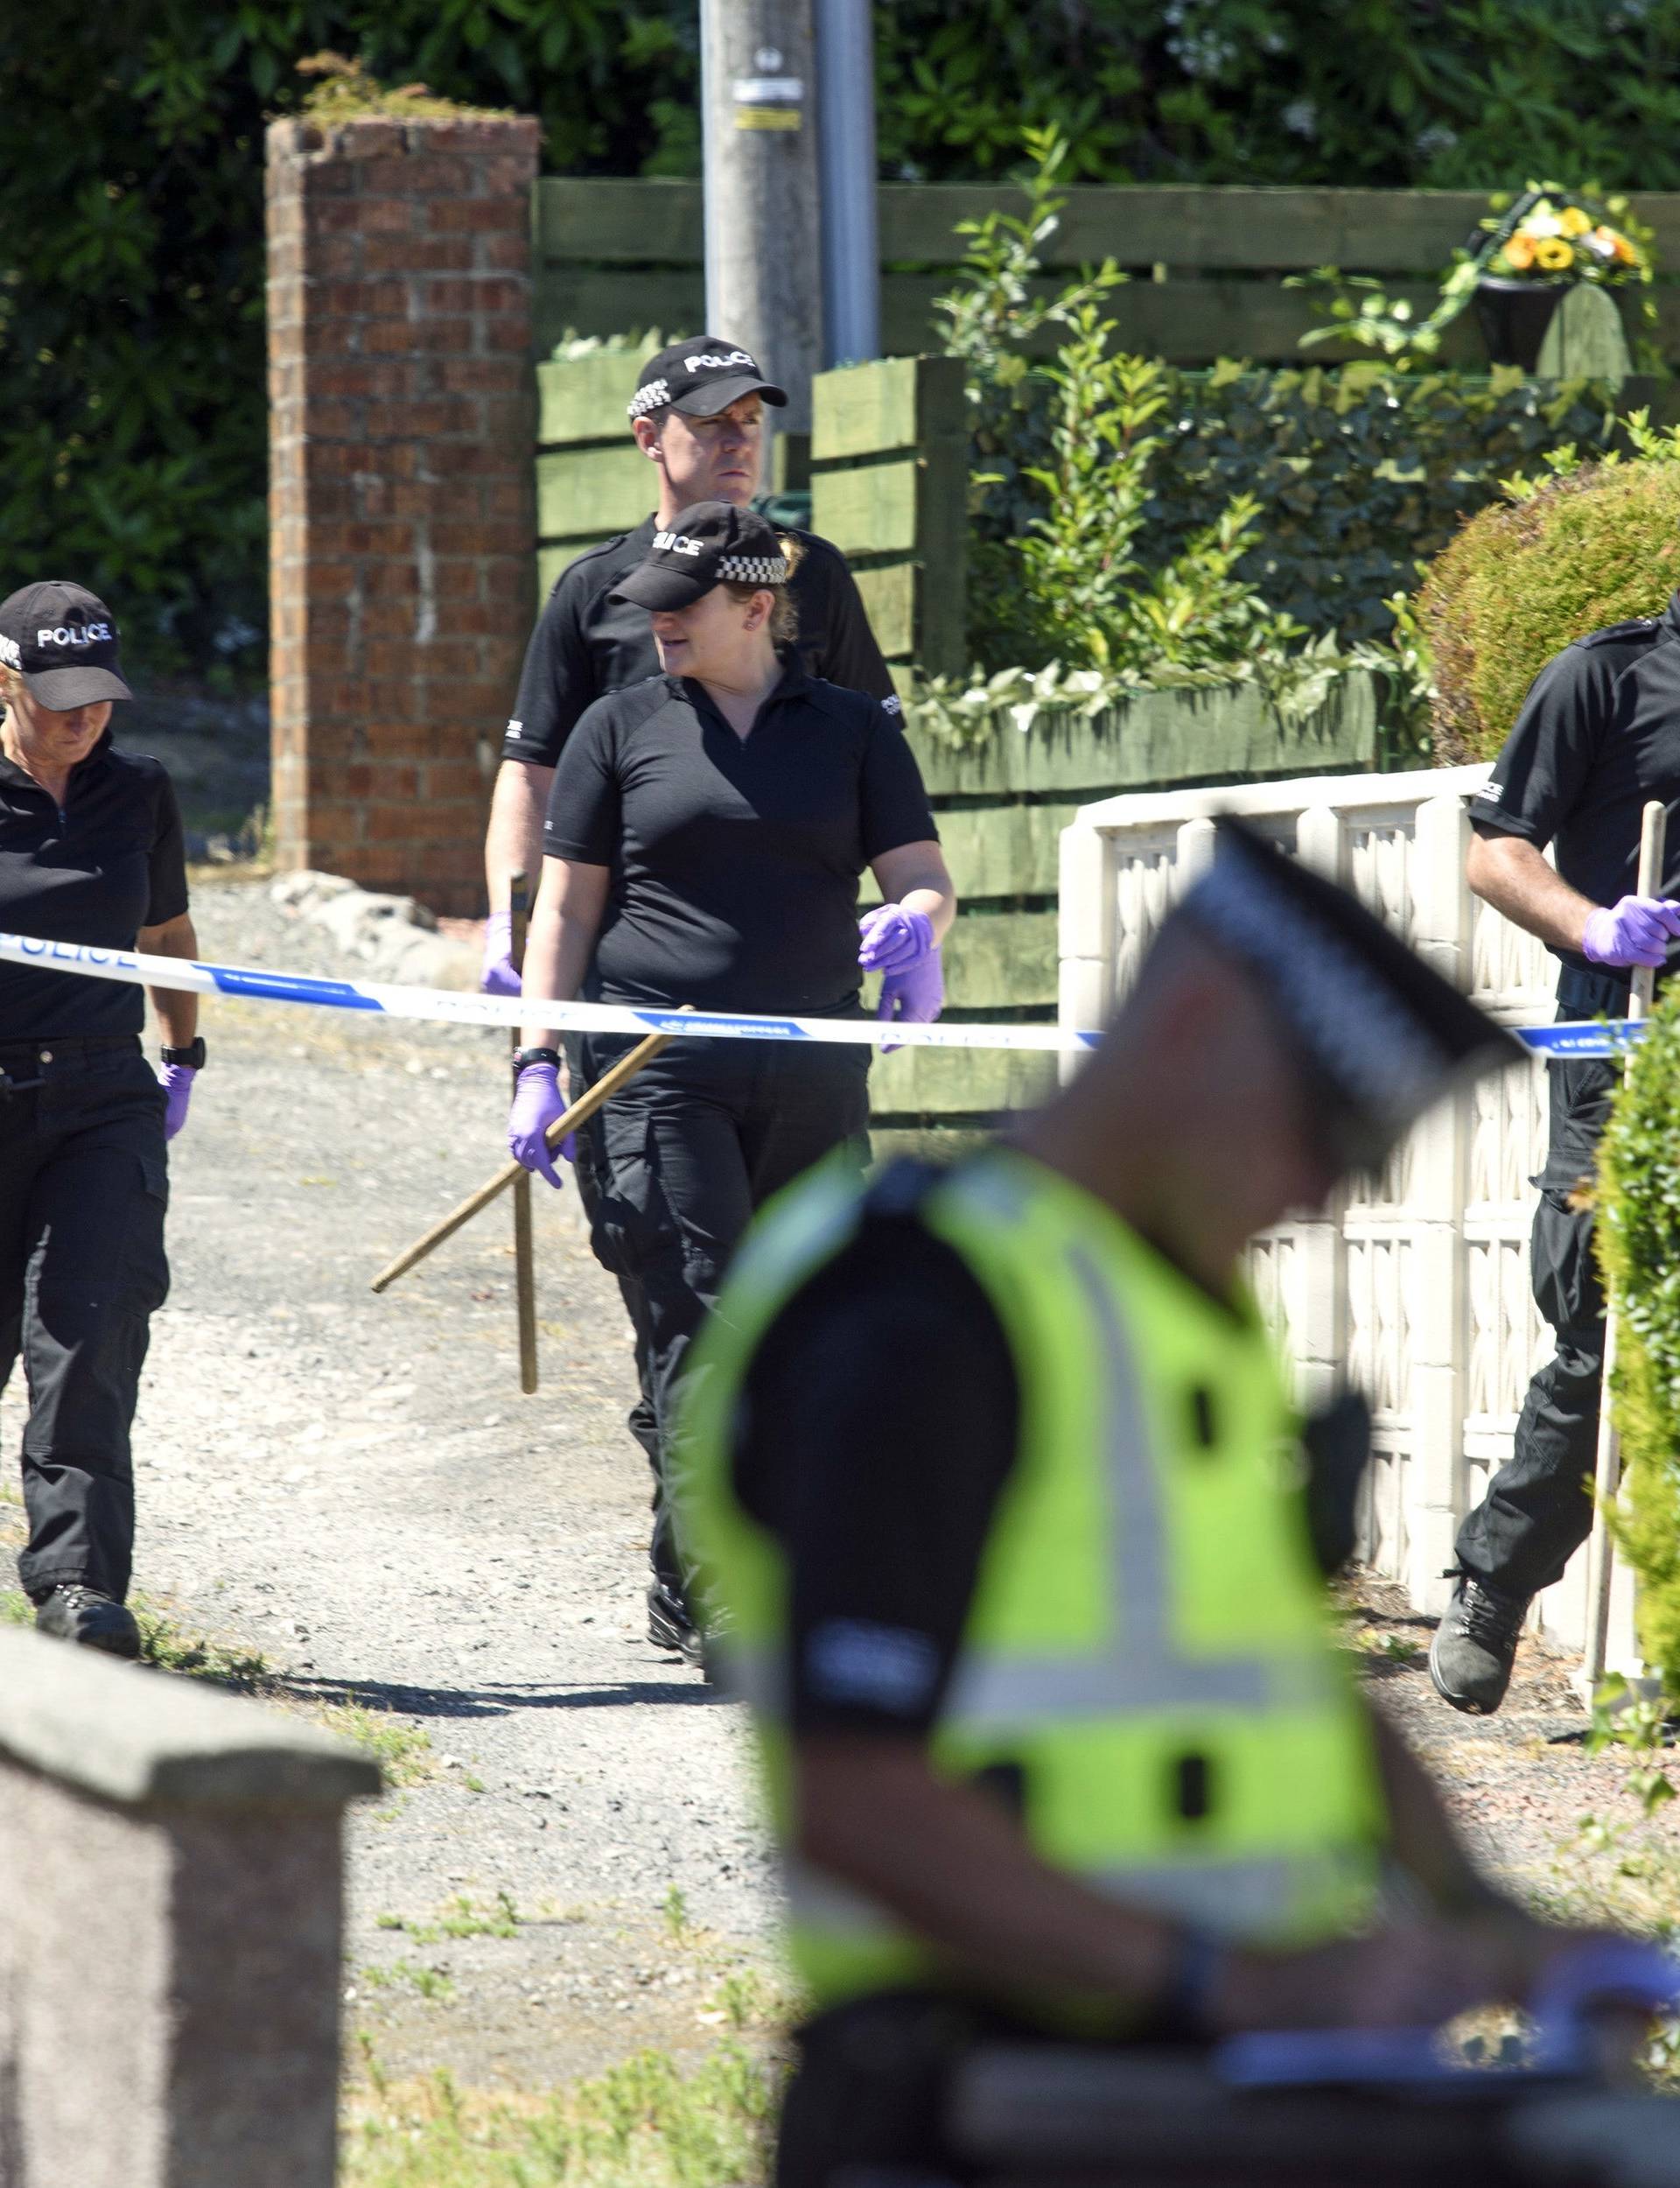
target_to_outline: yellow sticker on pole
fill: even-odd
[[[764,75],[735,79],[732,87],[734,108],[733,125],[736,130],[796,131],[802,128],[805,86],[802,78],[784,75]]]

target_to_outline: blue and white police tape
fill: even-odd
[[[638,1035],[658,1033],[696,1038],[800,1041],[971,1050],[1057,1051],[1089,1049],[1100,1041],[1099,1033],[1051,1026],[943,1022],[933,1024],[682,1011],[598,1003],[544,1001],[231,967],[144,953],[113,950],[0,933],[0,960],[68,974],[178,991],[362,1012],[431,1022],[518,1027],[536,1021],[556,1030]],[[1606,1020],[1513,1028],[1528,1046],[1552,1061],[1619,1055],[1644,1031],[1635,1020]]]

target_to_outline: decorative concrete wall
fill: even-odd
[[[342,1808],[380,1788],[377,1765],[326,1733],[231,1696],[24,1632],[0,1629],[0,2184],[19,2188],[333,2188],[340,2052]]]
[[[1528,1239],[1546,1135],[1544,1064],[1522,1064],[1436,1106],[1395,1153],[1382,1175],[1349,1181],[1320,1219],[1286,1222],[1256,1245],[1255,1284],[1288,1349],[1303,1403],[1316,1403],[1345,1377],[1366,1391],[1376,1410],[1375,1456],[1366,1501],[1362,1554],[1430,1612],[1443,1608],[1457,1524],[1508,1452],[1526,1383],[1550,1344],[1529,1290]],[[1060,1020],[1070,1027],[1100,1025],[1126,988],[1166,911],[1212,855],[1214,813],[1232,811],[1347,887],[1494,1016],[1513,1026],[1552,1017],[1555,966],[1541,945],[1471,896],[1464,880],[1468,799],[1487,778],[1484,766],[1401,775],[1309,778],[1243,788],[1121,796],[1082,808],[1060,840]],[[1585,1552],[1536,1606],[1536,1621],[1572,1647],[1585,1637]],[[1633,1662],[1628,1576],[1619,1573],[1612,1614],[1612,1665]]]
[[[534,531],[529,211],[539,137],[535,120],[511,116],[429,121],[276,122],[267,132],[272,682],[276,844],[283,868],[326,868],[372,887],[411,893],[441,913],[480,910],[486,778],[479,751],[499,747],[532,620]]]

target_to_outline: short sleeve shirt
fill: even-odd
[[[109,733],[71,773],[62,811],[27,772],[0,755],[0,931],[112,950],[133,950],[141,929],[179,917],[188,908],[182,824],[172,784],[158,761],[114,750]],[[0,963],[0,1041],[141,1032],[144,1023],[144,994],[138,986]]]
[[[1537,675],[1483,790],[1471,802],[1471,818],[1480,830],[1516,835],[1542,849],[1553,845],[1559,874],[1589,900],[1605,906],[1635,890],[1643,803],[1656,798],[1666,805],[1670,817],[1662,894],[1680,896],[1680,594],[1662,615],[1598,631],[1562,649]],[[1587,962],[1576,952],[1557,951],[1564,963],[1581,969]]]
[[[643,525],[578,558],[562,572],[534,628],[502,750],[504,759],[553,768],[574,726],[594,700],[658,675],[661,666],[647,609],[607,597],[617,584],[646,558],[656,529],[651,515]],[[854,579],[842,554],[830,543],[809,533],[788,532],[804,550],[789,585],[798,616],[797,660],[806,673],[899,708],[893,684],[871,630]]]
[[[1018,1459],[1020,1399],[1008,1340],[990,1301],[958,1254],[914,1217],[867,1217],[856,1238],[785,1306],[753,1357],[736,1415],[732,1477],[738,1500],[779,1542],[789,1570],[790,1716],[794,1731],[855,1730],[923,1740],[938,1720],[958,1660],[993,1517]]]
[[[662,675],[593,704],[566,744],[554,778],[544,841],[549,856],[612,868],[612,880],[592,973],[591,992],[609,1001],[816,1016],[852,1010],[858,993],[857,911],[858,876],[880,854],[937,835],[914,757],[897,717],[876,699],[819,681],[789,666],[743,740],[695,681]]]

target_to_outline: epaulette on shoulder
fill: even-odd
[[[1657,635],[1662,627],[1660,618],[1645,617],[1629,620],[1584,635],[1573,643],[1584,648],[1594,648],[1610,644],[1647,642]]]

